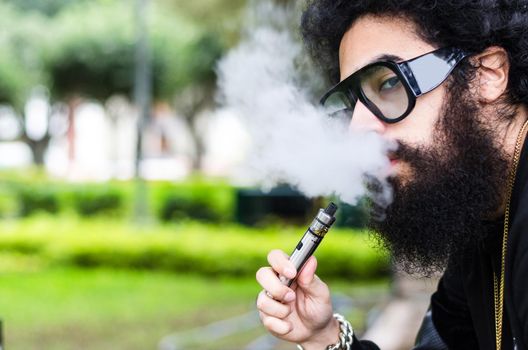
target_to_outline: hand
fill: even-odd
[[[283,251],[273,250],[267,256],[270,267],[261,267],[256,274],[257,281],[265,289],[258,295],[257,306],[262,323],[268,331],[278,338],[303,345],[306,350],[313,348],[321,349],[337,341],[339,336],[339,325],[333,317],[333,310],[328,286],[315,275],[317,264],[315,257],[310,257],[291,289],[281,283],[277,274],[290,278],[296,277],[296,269]]]

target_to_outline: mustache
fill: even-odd
[[[406,162],[410,163],[414,163],[418,159],[423,159],[427,153],[428,155],[427,149],[423,146],[414,146],[405,142],[401,141],[396,141],[396,148],[393,150],[388,152],[389,159],[395,159]]]

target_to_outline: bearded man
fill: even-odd
[[[390,154],[394,200],[388,207],[376,205],[376,190],[373,194],[373,212],[370,227],[406,271],[444,271],[418,335],[416,349],[528,349],[528,149],[526,145],[528,89],[528,1],[486,0],[429,1],[421,0],[311,0],[303,14],[302,32],[309,51],[335,84],[323,97],[322,103],[330,108],[341,105],[339,114],[348,116],[350,128],[370,131],[398,144],[398,149]],[[299,275],[296,284],[291,289],[281,283],[277,274],[292,278],[297,273],[285,253],[275,249],[267,255],[270,266],[258,269],[257,280],[264,290],[256,300],[263,324],[275,336],[297,344],[304,349],[379,349],[373,342],[357,340],[345,318],[333,316],[329,288],[315,274],[317,262],[312,256]]]

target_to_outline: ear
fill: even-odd
[[[488,48],[480,54],[473,57],[474,62],[478,68],[476,79],[476,83],[477,95],[480,101],[486,103],[491,103],[495,101],[505,93],[508,84],[509,68],[509,60],[507,52],[502,47],[493,46]]]

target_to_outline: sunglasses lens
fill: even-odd
[[[354,105],[355,105],[355,101],[350,99],[344,92],[336,91],[331,94],[323,101],[323,105],[327,112],[329,116],[333,119],[341,119],[345,120],[351,118]]]
[[[390,68],[381,65],[377,65],[369,68],[362,72],[359,78],[361,88],[365,96],[377,109],[386,119],[396,119],[402,116],[408,108],[409,102],[407,91],[398,75]]]

